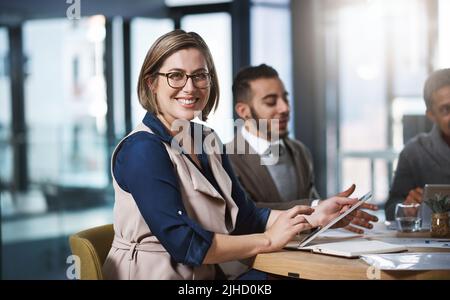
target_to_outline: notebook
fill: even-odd
[[[301,248],[301,250],[309,250],[315,253],[318,253],[351,258],[352,257],[358,257],[362,255],[371,254],[379,254],[397,252],[405,251],[407,250],[405,246],[401,245],[392,244],[376,240],[359,240],[352,240],[320,244],[308,246]]]

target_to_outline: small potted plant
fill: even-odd
[[[448,195],[436,194],[434,198],[427,199],[425,202],[431,209],[433,213],[431,223],[431,237],[446,237],[450,236],[449,214],[448,213],[450,210],[450,196]]]

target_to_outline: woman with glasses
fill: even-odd
[[[215,67],[209,49],[201,37],[197,33],[175,30],[160,37],[148,51],[138,79],[138,94],[140,103],[147,111],[142,123],[117,145],[112,157],[112,169],[115,194],[114,221],[115,237],[103,268],[105,277],[111,279],[214,279],[218,277],[215,266],[219,263],[251,257],[259,253],[281,250],[299,232],[318,226],[339,214],[344,206],[356,203],[354,199],[336,198],[327,209],[319,212],[305,206],[297,206],[285,212],[256,207],[241,188],[231,168],[227,157],[218,138],[212,130],[190,121],[196,117],[206,121],[209,113],[217,107],[219,96],[219,85]],[[255,272],[255,274],[264,278],[265,274]]]

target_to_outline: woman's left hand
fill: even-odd
[[[314,212],[311,216],[307,216],[308,222],[314,227],[319,226],[323,227],[336,217],[348,209],[357,202],[357,198],[345,198],[352,194],[355,189],[355,185],[353,185],[345,191],[340,193],[335,197],[320,202],[320,204],[316,207]],[[378,209],[376,205],[364,203],[356,210],[352,212],[337,223],[331,228],[339,228],[343,227],[347,230],[360,234],[364,232],[363,230],[357,227],[353,226],[354,225],[370,229],[374,226],[369,222],[374,222],[379,221],[377,217],[360,209],[369,209],[374,211]]]
[[[329,222],[337,217],[359,201],[357,198],[333,197],[322,201],[321,201],[319,205],[314,208],[314,212],[310,215],[305,217],[310,224],[314,227],[322,227],[328,224]],[[348,225],[351,221],[353,217],[349,214],[348,216],[344,217],[341,221],[336,224],[334,228],[338,227],[342,227]]]

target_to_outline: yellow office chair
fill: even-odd
[[[103,280],[102,266],[110,249],[114,235],[114,231],[112,223],[107,225],[99,226],[82,231],[70,236],[69,241],[71,250],[73,255],[77,255],[80,259],[80,279],[85,280]]]

